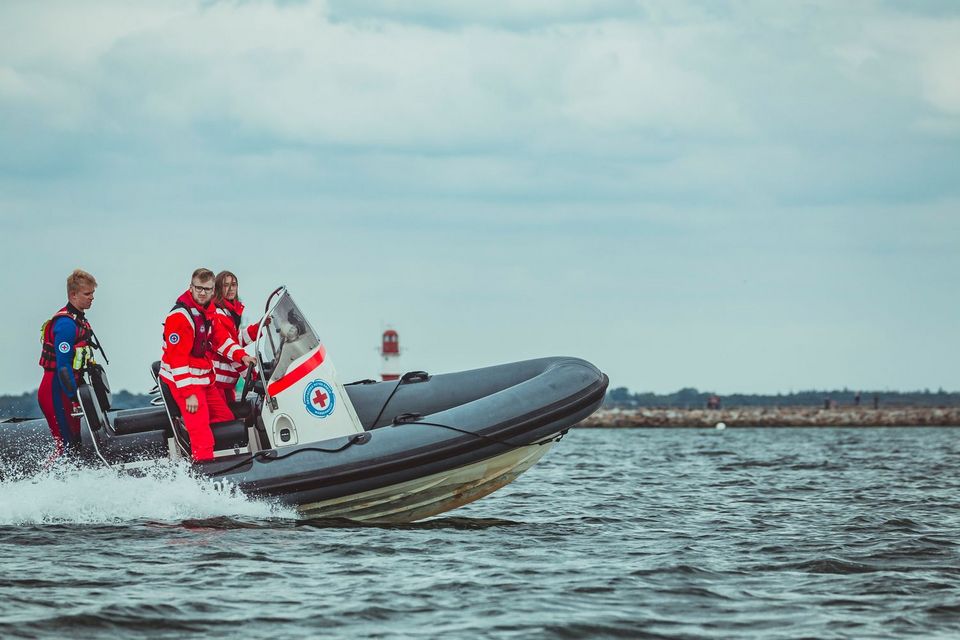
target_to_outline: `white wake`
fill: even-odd
[[[219,489],[211,480],[192,475],[187,464],[162,462],[139,477],[130,476],[107,469],[58,468],[27,479],[0,481],[0,525],[58,524],[116,524],[135,521],[172,522],[220,517],[263,518],[297,518],[296,510],[288,507],[250,499],[235,491]]]

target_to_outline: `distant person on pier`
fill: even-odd
[[[39,364],[44,370],[38,393],[38,402],[56,444],[56,451],[51,459],[58,457],[66,450],[72,452],[78,451],[80,444],[80,419],[73,416],[73,408],[77,400],[77,371],[84,367],[92,352],[90,344],[94,344],[93,331],[84,313],[92,307],[97,281],[92,275],[80,269],[75,269],[66,280],[67,304],[42,325],[41,332],[42,349]]]
[[[190,440],[192,457],[197,462],[212,460],[214,456],[214,440],[210,424],[233,420],[234,416],[224,400],[223,394],[216,391],[214,367],[211,353],[216,352],[239,364],[248,365],[254,361],[233,339],[216,319],[216,308],[211,302],[215,288],[214,272],[200,267],[192,273],[189,289],[180,296],[166,318],[163,331],[164,343],[159,374],[179,408]]]
[[[243,316],[245,307],[238,296],[238,279],[232,272],[225,270],[216,275],[215,281],[214,302],[216,309],[216,319],[233,341],[243,347],[256,340],[258,336],[259,322],[243,326]],[[243,366],[215,351],[210,351],[216,376],[216,390],[223,395],[226,403],[236,401],[235,387],[244,370]]]

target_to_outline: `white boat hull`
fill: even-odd
[[[398,484],[340,498],[297,506],[302,515],[313,518],[343,518],[360,521],[394,523],[412,522],[440,514],[477,500],[508,484],[536,463],[552,447],[552,440],[543,444],[521,447],[492,458],[437,474]]]

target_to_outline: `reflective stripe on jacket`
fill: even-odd
[[[241,324],[244,306],[239,300],[232,302],[223,299],[217,305],[215,322],[221,324],[223,330],[227,332],[234,341],[244,346],[256,340],[258,334],[259,324],[253,324],[241,329]],[[212,358],[215,373],[216,383],[226,387],[234,387],[245,370],[244,366],[226,357],[214,352]]]
[[[233,362],[240,363],[245,353],[215,319],[216,313],[212,303],[205,308],[197,305],[189,291],[180,296],[164,321],[164,342],[159,375],[179,391],[190,394],[195,392],[191,387],[213,384],[215,377],[212,358],[214,352],[223,355]]]

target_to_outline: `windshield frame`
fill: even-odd
[[[269,385],[287,374],[292,364],[322,346],[319,337],[307,320],[303,312],[285,287],[280,287],[270,297],[277,296],[275,301],[268,299],[267,310],[260,322],[255,349],[260,377],[265,381],[264,388],[266,396],[270,398]]]

